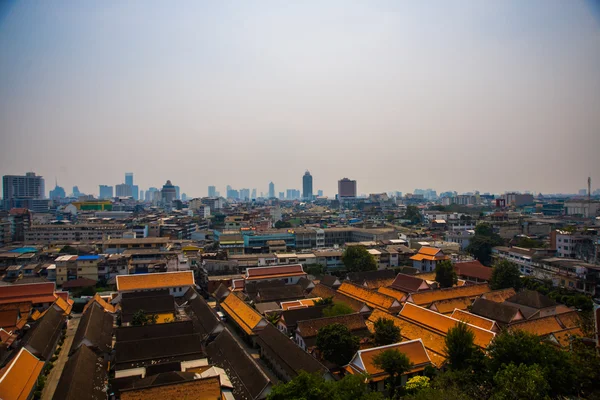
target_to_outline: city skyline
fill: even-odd
[[[338,179],[347,176],[358,181],[360,193],[432,187],[443,190],[495,192],[530,190],[543,193],[578,192],[587,176],[599,171],[600,125],[600,25],[594,1],[507,1],[476,5],[466,0],[453,3],[337,2],[319,5],[309,2],[293,4],[209,4],[189,2],[175,8],[168,4],[134,1],[108,5],[102,2],[51,3],[3,2],[0,8],[0,118],[2,122],[0,175],[34,171],[68,188],[77,185],[82,192],[95,193],[99,184],[114,185],[121,183],[123,171],[134,171],[139,188],[157,187],[169,179],[195,196],[204,195],[207,185],[259,188],[264,193],[271,179],[279,189],[300,188],[302,172],[308,168],[315,178],[314,186],[333,196]],[[197,163],[198,149],[203,149],[201,166]]]

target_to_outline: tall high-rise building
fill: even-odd
[[[72,195],[72,197],[77,198],[83,194],[79,191],[78,186],[73,186]]]
[[[66,193],[63,187],[58,186],[57,182],[55,183],[55,187],[54,189],[50,191],[49,196],[51,200],[57,200],[62,199],[66,197]]]
[[[355,198],[357,195],[357,185],[356,180],[351,180],[347,178],[344,178],[338,181],[338,198]]]
[[[208,197],[216,197],[216,187],[214,186],[208,186]]]
[[[161,196],[162,202],[166,205],[171,205],[174,199],[175,201],[176,199],[176,191],[175,187],[171,182],[170,180],[166,180],[168,181],[163,186],[161,192]]]
[[[131,188],[128,192],[132,193],[129,196],[136,200],[136,201],[140,199],[139,196],[139,189],[137,185],[134,185],[134,180],[133,173],[129,172],[125,173],[125,185],[129,186]]]
[[[5,210],[22,207],[41,212],[47,211],[48,206],[48,202],[39,201],[45,199],[45,185],[43,177],[39,176],[32,172],[27,172],[25,176],[9,175],[3,176],[3,199],[2,203]]]
[[[186,193],[182,193],[181,196],[181,200],[184,202],[186,202],[188,198],[187,194]]]
[[[144,201],[144,196],[145,194],[143,190],[140,190],[139,193],[139,199],[140,201]]]
[[[318,190],[318,196],[321,197],[323,196],[323,190]]]
[[[134,182],[133,173],[129,172],[128,172],[126,173],[125,174],[125,184],[131,186],[135,185],[134,184]]]
[[[180,200],[180,187],[178,186],[173,186],[175,187],[176,197],[177,200]]]
[[[268,197],[271,198],[275,198],[275,187],[273,182],[270,182],[269,184],[269,188]]]
[[[257,191],[255,187],[253,190],[252,188],[251,199],[254,200],[255,200],[257,196]]]
[[[244,188],[245,189],[240,189],[239,194],[239,196],[240,200],[245,201],[251,200],[250,199],[250,189]]]
[[[302,186],[303,188],[303,192],[302,196],[304,200],[312,200],[313,196],[313,180],[312,176],[308,170],[307,170],[304,175],[302,180],[303,184]]]
[[[113,197],[114,197],[113,192],[113,186],[103,185],[99,185],[99,199],[109,199]]]
[[[125,184],[119,184],[115,186],[116,196],[117,197],[133,197],[133,186]]]

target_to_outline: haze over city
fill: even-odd
[[[167,3],[140,1],[118,2],[4,2],[0,7],[0,175],[34,172],[45,177],[48,191],[56,178],[65,189],[77,185],[82,192],[97,194],[99,184],[122,184],[124,171],[134,171],[139,188],[160,187],[168,178],[190,196],[204,196],[208,185],[255,188],[266,193],[269,180],[275,183],[277,192],[300,187],[303,172],[310,169],[316,188],[333,197],[339,178],[357,179],[359,194],[397,190],[409,193],[416,188],[500,193],[509,190],[574,193],[585,186],[587,176],[600,172],[600,15],[597,1],[540,1],[484,2],[307,1],[295,4],[279,2],[191,2]]]

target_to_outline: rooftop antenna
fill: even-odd
[[[588,203],[591,203],[591,177],[588,177]]]

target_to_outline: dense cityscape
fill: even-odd
[[[369,399],[396,398],[540,398],[556,394],[594,398],[600,393],[598,342],[599,305],[592,300],[600,291],[600,193],[587,178],[588,188],[572,195],[461,193],[419,189],[403,194],[398,192],[358,195],[359,182],[344,177],[338,181],[338,193],[332,199],[313,189],[313,177],[309,171],[298,177],[300,188],[276,192],[274,183],[269,181],[267,193],[227,186],[224,197],[215,186],[207,186],[207,197],[189,198],[170,179],[160,188],[139,189],[129,171],[122,185],[99,185],[98,194],[83,194],[75,186],[70,194],[56,183],[47,197],[44,178],[34,172],[4,176],[0,236],[1,359],[0,397],[4,399],[118,399],[175,398],[216,399],[360,398]]]

